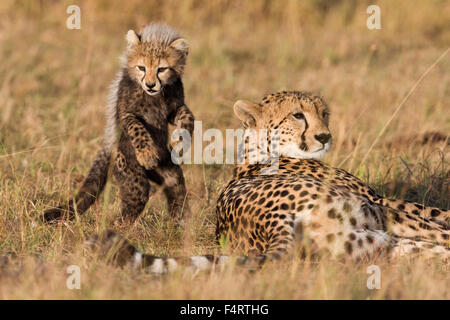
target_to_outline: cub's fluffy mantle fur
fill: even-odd
[[[171,161],[168,145],[168,123],[192,132],[194,125],[194,117],[184,102],[184,91],[181,79],[189,49],[188,42],[168,25],[152,23],[143,28],[139,34],[132,30],[128,31],[126,39],[128,44],[126,52],[121,58],[122,68],[111,85],[108,101],[106,126],[103,147],[96,156],[92,167],[78,192],[68,203],[44,212],[44,219],[48,222],[66,217],[73,218],[75,211],[81,215],[96,201],[106,183],[111,162],[113,173],[120,186],[120,195],[122,203],[122,218],[133,222],[144,208],[150,194],[150,181],[162,186],[167,199],[170,215],[179,217],[189,210],[186,201],[186,191],[182,169]]]

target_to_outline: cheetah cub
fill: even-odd
[[[177,31],[166,25],[152,23],[143,28],[139,34],[132,30],[128,31],[126,38],[128,44],[125,54],[121,57],[122,68],[111,86],[107,108],[107,119],[103,147],[96,156],[92,167],[78,192],[67,204],[45,211],[44,219],[48,222],[66,217],[73,218],[75,211],[80,214],[86,211],[100,195],[106,183],[111,161],[113,161],[112,173],[120,185],[120,196],[122,204],[122,217],[127,221],[133,222],[143,210],[149,197],[151,181],[163,187],[171,216],[180,217],[189,210],[186,201],[186,189],[182,169],[172,162],[168,146],[168,123],[192,132],[194,127],[194,118],[184,101],[182,77],[189,48],[188,42],[179,35]]]

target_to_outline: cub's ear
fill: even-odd
[[[256,125],[257,120],[259,119],[261,115],[261,111],[260,107],[256,104],[249,101],[243,100],[238,100],[234,105],[233,109],[235,114],[242,122],[245,128],[251,127],[255,127]]]
[[[140,41],[140,39],[137,33],[133,30],[128,30],[126,38],[128,43],[128,47],[131,47],[139,43]]]
[[[180,38],[181,39],[174,40],[170,45],[171,47],[187,56],[189,52],[189,44],[187,40]]]

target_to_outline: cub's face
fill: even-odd
[[[161,45],[160,43],[142,42],[139,35],[132,30],[130,30],[127,35],[128,46],[127,53],[127,66],[129,75],[137,82],[141,85],[142,89],[149,95],[154,96],[160,94],[164,86],[172,84],[176,79],[180,78],[183,72],[189,48],[186,40],[180,38],[167,45]]]
[[[255,104],[248,101],[239,101],[235,103],[234,108],[236,114],[244,124],[245,127],[256,129],[267,129],[272,132],[276,130],[279,140],[279,155],[285,157],[305,159],[320,159],[331,149],[332,137],[328,128],[329,118],[329,112],[325,103],[320,97],[312,95],[308,93],[294,91],[292,92],[282,92],[270,95],[263,99],[260,104]]]

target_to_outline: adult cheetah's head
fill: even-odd
[[[325,102],[319,97],[306,92],[295,91],[283,92],[272,94],[264,98],[261,103],[257,104],[248,101],[240,100],[234,104],[234,111],[236,115],[243,123],[244,127],[252,129],[265,129],[272,130],[277,129],[279,137],[279,155],[285,157],[307,159],[321,159],[331,147],[332,139],[331,134],[328,128],[329,118],[329,111]]]

